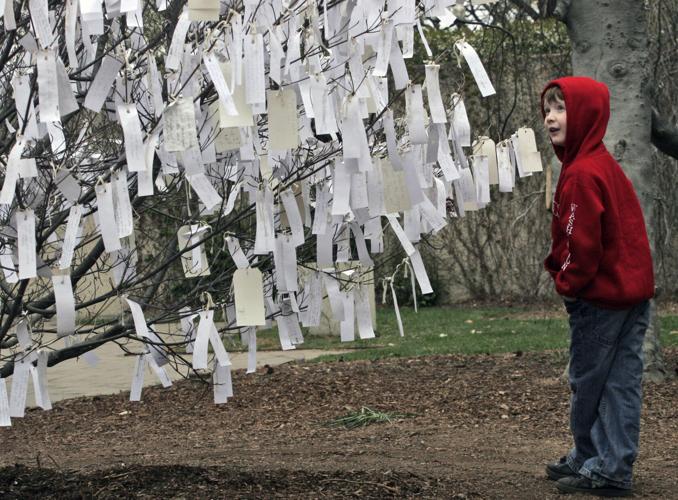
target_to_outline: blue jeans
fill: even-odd
[[[570,422],[574,445],[567,458],[568,465],[600,486],[608,484],[623,488],[632,488],[632,468],[638,452],[640,417],[642,398],[643,355],[642,350],[644,335],[649,323],[649,301],[644,302],[626,310],[613,310],[603,309],[581,299],[565,302],[569,318],[571,337],[569,379],[572,392]]]

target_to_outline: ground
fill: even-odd
[[[14,419],[12,428],[0,428],[0,498],[64,497],[75,498],[246,498],[401,497],[556,499],[554,484],[545,478],[544,463],[559,457],[568,447],[568,387],[558,379],[566,362],[565,351],[468,356],[455,355],[373,361],[295,364],[261,370],[255,374],[234,373],[235,396],[226,405],[214,406],[210,387],[196,380],[183,381],[168,389],[156,388],[144,390],[142,403],[128,403],[127,394],[67,400],[57,403],[52,411],[30,410],[24,419]],[[641,439],[641,452],[636,468],[637,498],[678,498],[678,382],[675,378],[665,384],[646,386]],[[363,406],[412,415],[396,421],[353,429],[327,427],[326,422]],[[668,366],[678,365],[678,348],[666,349]]]

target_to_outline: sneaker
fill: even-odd
[[[573,476],[577,476],[577,472],[571,469],[566,460],[566,456],[562,456],[558,462],[551,463],[547,464],[546,469],[546,473],[549,479],[556,481],[562,478]]]
[[[582,493],[604,497],[626,497],[634,495],[631,489],[626,489],[607,484],[601,486],[597,486],[588,478],[580,475],[561,478],[557,481],[556,485],[558,490],[563,493]]]

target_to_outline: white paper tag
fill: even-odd
[[[485,97],[496,94],[496,92],[482,63],[475,49],[465,41],[458,41],[455,45],[464,57],[473,75],[482,96]]]
[[[57,316],[57,333],[59,337],[71,335],[75,332],[76,320],[75,302],[70,275],[58,275],[54,274],[52,278],[55,300]]]
[[[355,311],[354,290],[351,289],[346,292],[341,293],[344,314],[344,318],[340,323],[340,338],[341,342],[349,342],[355,340]]]
[[[38,94],[40,106],[40,121],[43,123],[60,121],[58,90],[57,79],[58,78],[55,52],[52,50],[40,50],[36,56],[38,77]]]
[[[393,230],[401,244],[407,255],[410,256],[416,252],[414,247],[407,237],[395,215],[387,214],[386,216]]]
[[[11,426],[11,421],[9,409],[9,400],[7,390],[6,382],[4,378],[0,377],[0,427],[7,427]]]
[[[20,280],[32,278],[37,276],[36,259],[35,215],[32,209],[28,208],[25,210],[17,210],[16,216],[18,251],[18,276]]]
[[[427,144],[428,139],[425,128],[425,113],[423,103],[422,91],[420,85],[410,85],[406,92],[406,107],[408,131],[411,144]]]
[[[261,272],[255,268],[246,268],[244,269],[237,269],[233,275],[233,280],[237,326],[249,326],[266,325],[265,313],[263,287],[263,280]]]
[[[206,175],[202,173],[192,175],[187,175],[186,178],[194,191],[197,193],[201,201],[208,211],[211,211],[216,206],[221,204],[223,200]]]
[[[148,364],[161,382],[162,386],[166,388],[172,386],[172,382],[164,367],[158,365],[152,355],[146,354],[144,356]]]
[[[433,291],[420,254],[418,250],[415,250],[415,252],[409,256],[414,272],[422,294],[428,294],[433,293]]]
[[[132,235],[134,231],[133,218],[133,212],[128,190],[127,175],[124,170],[119,170],[111,175],[111,185],[113,189],[115,220],[117,227],[117,234],[119,238],[123,238]]]
[[[115,219],[115,212],[113,202],[113,190],[110,183],[104,183],[95,185],[95,189],[97,200],[97,207],[98,211],[99,227],[104,243],[106,251],[110,253],[121,249],[116,220]]]
[[[360,285],[355,290],[355,310],[357,319],[359,336],[362,339],[368,339],[376,337],[373,329],[371,308],[367,289],[364,285]]]
[[[250,104],[266,103],[265,86],[264,49],[263,36],[259,33],[249,33],[244,40],[244,73],[246,97],[246,102]]]
[[[14,370],[12,378],[12,386],[9,404],[9,413],[10,417],[20,418],[24,417],[25,411],[28,382],[31,364],[26,361],[15,361]]]
[[[232,397],[233,393],[232,388],[231,367],[227,365],[225,366],[215,363],[212,382],[213,384],[214,400],[215,404],[222,404],[227,402],[228,397]]]
[[[322,279],[319,272],[313,272],[309,277],[305,284],[302,304],[303,312],[301,317],[303,326],[308,327],[320,325],[322,310],[322,302],[323,298],[322,289]]]
[[[122,67],[122,63],[110,55],[105,55],[102,60],[100,67],[92,83],[89,88],[84,102],[84,106],[96,113],[100,111],[114,83],[119,71]]]
[[[213,83],[218,95],[220,104],[228,115],[233,116],[238,116],[238,111],[233,100],[232,93],[228,86],[216,55],[214,53],[210,53],[203,56],[203,61]]]
[[[192,365],[194,370],[201,369],[207,369],[208,365],[208,347],[211,331],[214,326],[213,321],[213,310],[206,310],[199,313],[200,320],[197,331],[193,351],[193,356]]]
[[[196,119],[194,105],[190,98],[181,98],[166,108],[163,114],[163,120],[164,124],[163,129],[165,149],[170,152],[181,152],[193,148],[199,147],[196,129]]]
[[[140,401],[143,384],[145,370],[147,359],[147,355],[139,355],[136,360],[131,387],[130,394],[130,401]]]
[[[269,141],[269,149],[278,151],[296,148],[299,144],[299,140],[297,110],[297,100],[295,91],[290,87],[280,90],[268,91],[268,119]]]
[[[427,64],[425,67],[425,83],[432,123],[447,123],[447,118],[442,99],[439,83],[439,72],[440,66],[436,64]]]
[[[128,170],[131,172],[138,172],[146,170],[145,152],[144,147],[141,126],[136,106],[133,104],[118,104],[117,109],[121,127],[123,131],[126,157]]]
[[[280,194],[291,231],[292,231],[292,241],[296,248],[305,242],[303,224],[294,192],[290,189],[287,189]]]

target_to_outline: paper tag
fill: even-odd
[[[257,342],[256,333],[256,328],[253,327],[248,329],[247,333],[248,345],[248,356],[247,369],[246,373],[256,373],[256,351]]]
[[[482,96],[485,97],[496,94],[496,92],[482,63],[475,49],[465,41],[458,41],[455,45],[464,57],[473,75]]]
[[[341,294],[344,314],[344,318],[340,323],[340,338],[341,342],[349,342],[355,340],[355,316],[354,312],[355,310],[354,293],[353,289]]]
[[[56,307],[57,317],[57,333],[59,337],[73,334],[75,332],[76,320],[75,302],[70,275],[53,275],[52,278]]]
[[[192,365],[194,370],[201,369],[207,369],[208,347],[211,330],[214,326],[213,321],[213,316],[214,312],[210,310],[199,312],[200,320],[196,334],[196,338],[193,350],[193,354]]]
[[[113,190],[110,183],[104,183],[95,185],[95,189],[97,200],[97,207],[99,223],[99,227],[104,243],[106,251],[110,253],[121,249],[118,233],[117,224],[115,218],[115,212],[113,202]]]
[[[96,113],[100,111],[114,83],[119,71],[122,67],[122,63],[110,55],[105,55],[102,60],[100,67],[92,83],[89,88],[84,102],[84,106]]]
[[[416,252],[414,247],[407,237],[395,215],[387,214],[386,216],[393,230],[401,244],[407,255],[410,256]]]
[[[203,62],[210,76],[218,95],[220,104],[228,115],[233,116],[238,116],[238,111],[232,97],[232,93],[224,77],[219,61],[214,53],[210,53],[203,56]]]
[[[336,159],[333,180],[333,194],[331,214],[334,215],[340,215],[342,216],[350,212],[350,207],[349,200],[350,198],[351,174],[345,162],[338,159]]]
[[[163,129],[165,149],[170,152],[180,152],[199,147],[196,129],[196,119],[194,105],[190,98],[180,98],[164,110],[163,117],[164,126]]]
[[[367,288],[363,285],[360,285],[355,292],[355,310],[357,319],[359,336],[362,339],[366,339],[375,338],[372,322],[372,316]]]
[[[198,195],[201,201],[208,211],[221,204],[223,200],[206,175],[202,173],[194,175],[187,175],[186,178],[193,189]]]
[[[388,160],[380,158],[377,162],[377,167],[380,168],[383,183],[384,201],[385,214],[395,213],[411,209],[410,191],[407,185],[405,172],[401,171],[396,171]]]
[[[422,294],[428,294],[433,293],[433,291],[420,254],[418,250],[415,250],[415,252],[409,256],[414,272]]]
[[[385,18],[381,23],[381,27],[378,40],[377,52],[377,56],[372,74],[375,76],[385,77],[387,73],[391,53],[394,25],[393,21]]]
[[[471,157],[471,161],[474,178],[474,182],[476,187],[476,198],[479,203],[485,204],[490,203],[489,165],[489,160],[487,156],[483,155],[475,155]]]
[[[147,355],[139,355],[136,360],[133,377],[130,393],[130,401],[140,401],[143,385],[144,375],[147,359]]]
[[[179,17],[175,26],[171,42],[165,61],[165,68],[169,71],[176,71],[180,69],[183,54],[186,35],[192,23],[188,17],[188,13],[185,9]]]
[[[60,121],[60,116],[58,104],[58,94],[56,57],[53,50],[40,50],[36,56],[38,77],[38,94],[40,106],[40,121],[43,123]]]
[[[38,390],[36,394],[40,393],[40,401],[36,403],[44,410],[48,410],[52,409],[52,405],[48,390],[47,379],[47,365],[49,357],[49,353],[41,349],[38,353],[37,370]]]
[[[447,123],[447,118],[442,99],[439,83],[439,72],[440,66],[436,64],[427,64],[425,67],[425,84],[427,93],[429,108],[431,115],[431,121],[434,123]]]
[[[28,208],[25,210],[17,210],[16,214],[18,253],[18,276],[20,280],[32,278],[37,276],[36,259],[35,215],[32,209]]]
[[[277,151],[296,148],[299,144],[297,109],[297,100],[295,91],[290,87],[280,90],[268,91],[268,119],[269,141],[269,149]]]
[[[215,362],[212,384],[213,383],[214,400],[215,404],[222,404],[227,402],[228,397],[232,397],[233,393],[232,389],[231,366],[223,366]]]
[[[255,268],[246,268],[244,269],[237,269],[233,275],[233,280],[237,326],[250,326],[265,325],[266,321],[265,316],[263,285],[263,280],[261,272]]]
[[[261,33],[249,33],[244,40],[244,71],[246,102],[249,104],[266,103],[265,86],[264,49],[263,37]]]
[[[166,371],[163,367],[158,365],[153,356],[146,354],[144,356],[148,364],[161,382],[162,386],[166,388],[172,386],[172,382],[169,376]]]
[[[216,359],[217,363],[221,366],[230,366],[231,364],[230,358],[227,352],[224,347],[223,343],[214,323],[210,332],[210,343]]]
[[[0,377],[0,427],[7,427],[11,426],[11,421],[9,407],[9,400],[7,392],[6,382],[4,378]]]
[[[118,104],[117,109],[121,127],[123,131],[126,159],[129,172],[138,172],[146,170],[145,153],[141,127],[136,106],[133,104]]]
[[[272,194],[269,189],[257,191],[256,198],[256,231],[254,251],[254,255],[261,255],[266,254],[274,250],[275,246],[274,230],[273,225],[273,209]]]
[[[449,138],[458,142],[460,147],[471,147],[471,129],[465,106],[463,99],[460,95],[455,93],[451,96],[452,106],[452,115],[450,133]]]
[[[490,185],[497,185],[498,183],[497,161],[496,152],[496,145],[494,141],[488,137],[480,136],[473,146],[473,151],[474,155],[482,155],[488,157],[488,161],[489,181]]]
[[[309,277],[304,288],[304,299],[301,305],[303,312],[301,317],[303,326],[307,327],[319,325],[321,320],[323,295],[322,292],[322,280],[321,275],[317,272],[313,272]]]
[[[134,231],[133,218],[133,212],[128,189],[127,176],[125,170],[119,170],[112,174],[111,179],[111,184],[113,188],[113,192],[115,219],[117,230],[117,234],[119,238],[123,238],[132,235]]]
[[[544,171],[543,170],[540,153],[538,151],[536,144],[536,140],[534,132],[531,128],[523,127],[517,130],[518,147],[517,154],[520,158],[520,161],[523,171],[528,173]]]
[[[20,418],[24,417],[25,411],[29,372],[31,364],[29,362],[21,361],[16,361],[14,365],[14,370],[12,378],[12,386],[9,404],[9,413],[10,417]]]
[[[422,91],[420,85],[410,85],[406,92],[406,107],[408,131],[411,144],[426,144],[428,140],[425,128],[425,113],[423,103]]]
[[[305,242],[303,224],[296,199],[295,195],[291,189],[288,189],[279,194],[282,201],[290,228],[292,232],[292,241],[296,248]]]
[[[513,178],[513,169],[511,164],[509,146],[505,143],[501,143],[496,146],[497,163],[499,190],[501,192],[512,192],[514,183]]]

